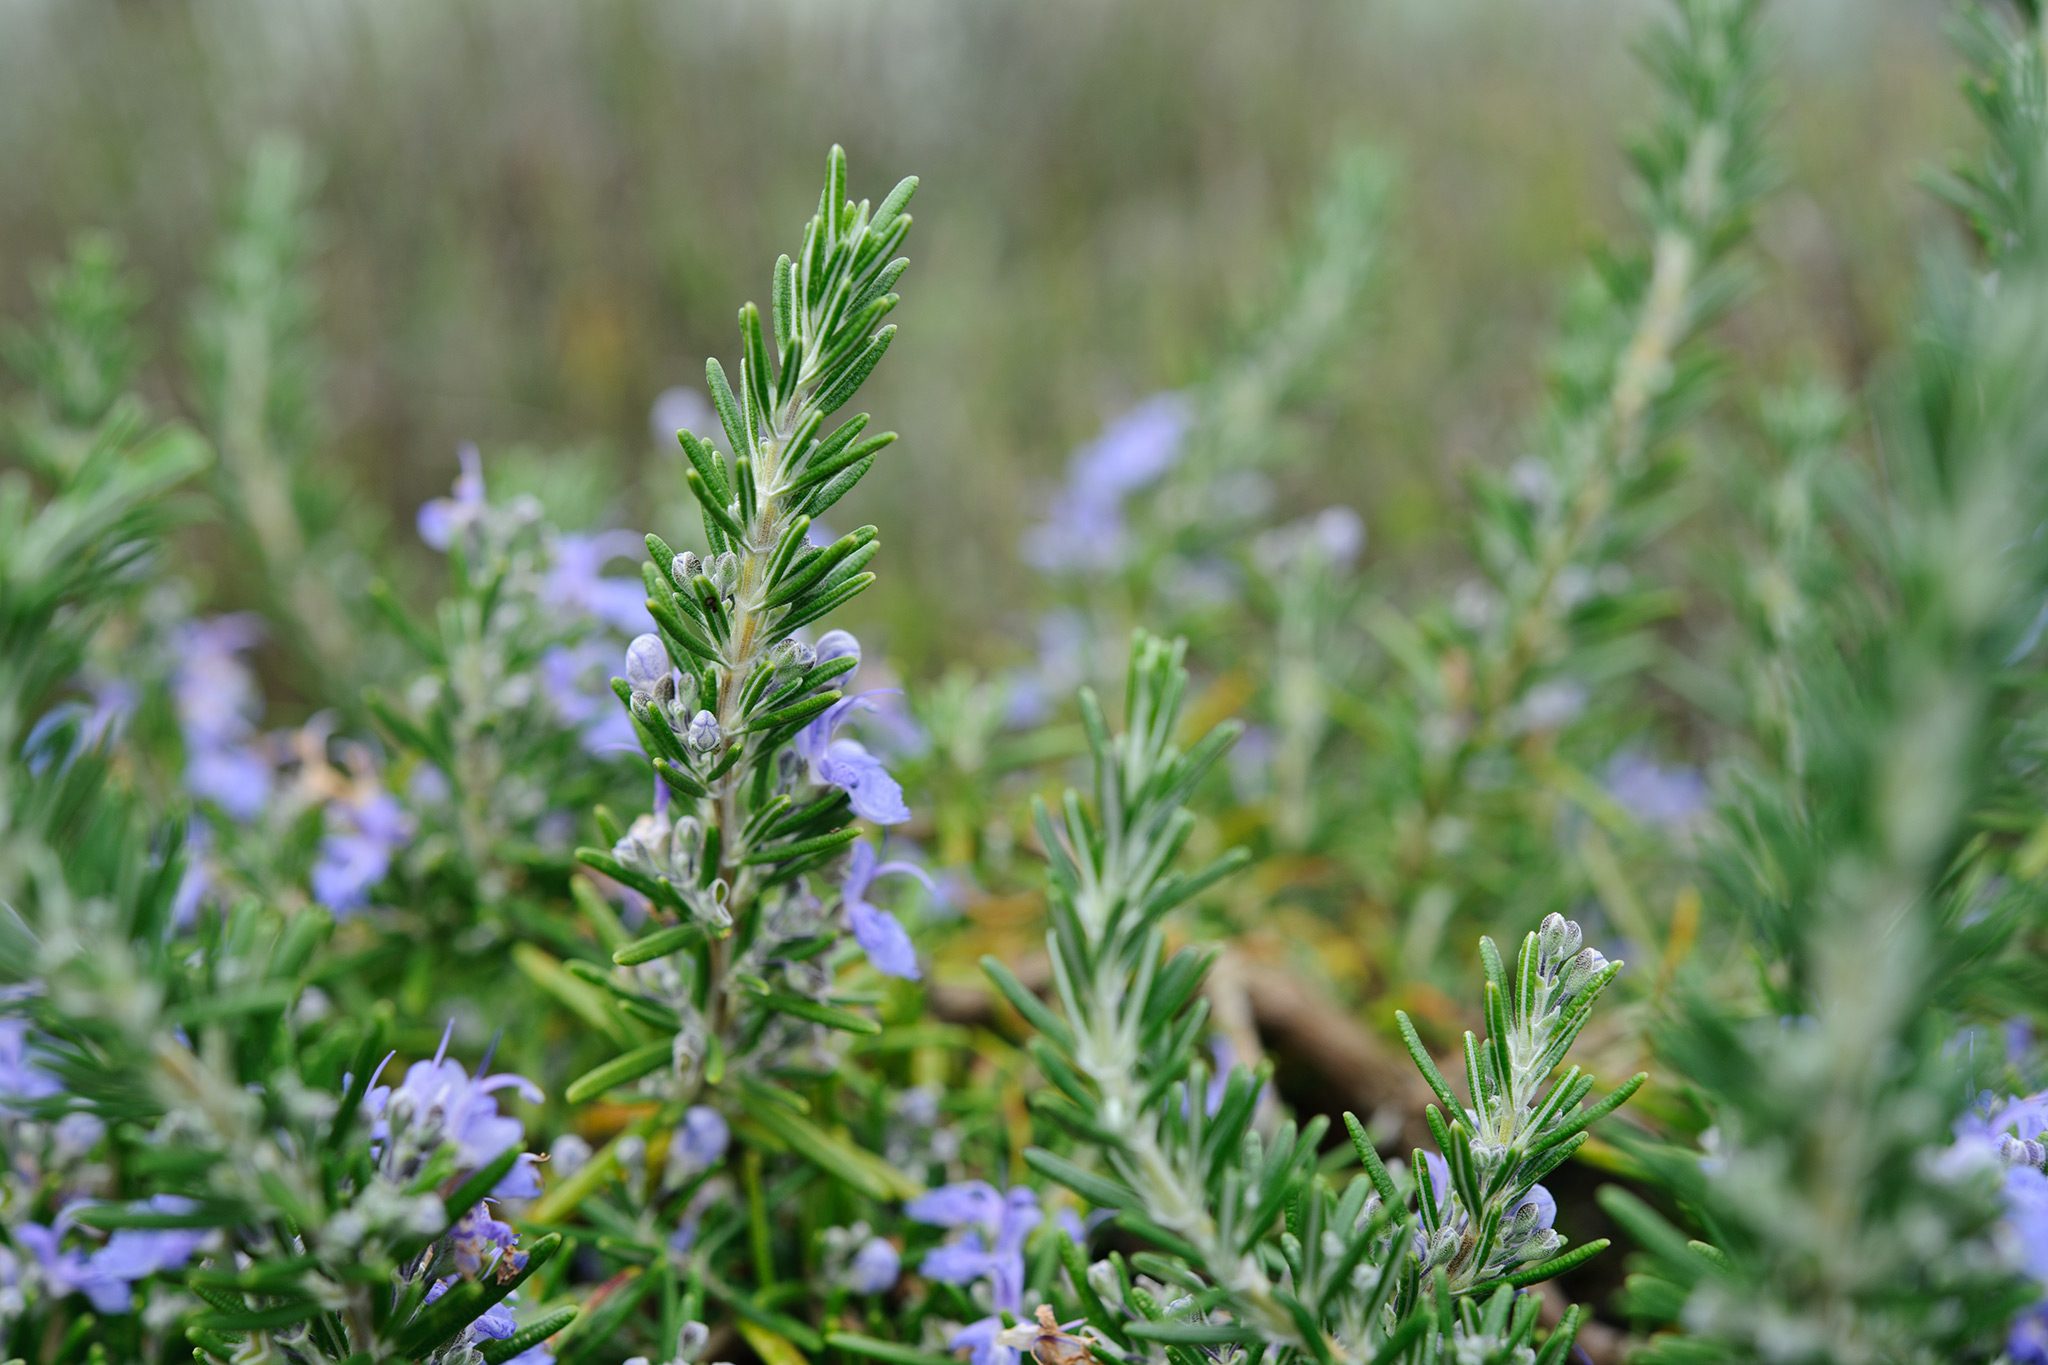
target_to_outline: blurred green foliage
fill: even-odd
[[[647,404],[715,349],[729,324],[730,280],[750,277],[758,242],[786,236],[818,146],[839,139],[861,164],[919,167],[935,220],[907,315],[919,334],[875,385],[877,413],[922,433],[847,507],[849,523],[903,509],[888,555],[900,590],[857,611],[908,664],[1013,655],[1021,507],[1039,502],[1068,450],[1135,396],[1198,379],[1271,299],[1270,264],[1301,231],[1332,157],[1362,140],[1390,150],[1399,168],[1380,330],[1329,360],[1344,380],[1318,393],[1289,483],[1352,503],[1405,575],[1435,573],[1462,518],[1459,472],[1510,459],[1539,377],[1530,369],[1576,255],[1622,219],[1623,166],[1614,138],[1645,93],[1629,51],[1650,5],[1188,1],[1000,0],[832,6],[819,0],[371,3],[72,4],[30,0],[0,8],[0,157],[13,188],[0,202],[0,312],[23,312],[26,262],[55,257],[80,223],[112,229],[153,288],[152,320],[180,324],[261,135],[286,129],[308,147],[324,229],[313,252],[333,426],[322,457],[395,521],[445,484],[457,442],[576,444],[603,469],[614,516],[679,488],[677,452],[648,434]],[[1790,185],[1760,224],[1769,287],[1729,330],[1741,364],[1763,376],[1817,372],[1850,389],[1897,336],[1916,239],[1936,213],[1913,178],[1967,136],[1936,6],[1893,2],[1787,6],[1775,148]],[[151,370],[158,396],[191,409],[207,400]]]

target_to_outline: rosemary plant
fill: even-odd
[[[770,323],[752,303],[740,311],[743,350],[736,387],[715,359],[706,375],[726,450],[688,430],[678,433],[703,519],[703,550],[676,551],[655,535],[647,537],[646,604],[658,629],[633,640],[615,688],[651,765],[655,805],[625,826],[599,812],[612,848],[579,851],[586,864],[645,902],[646,921],[634,936],[594,896],[584,900],[613,963],[610,973],[573,961],[568,972],[602,991],[624,1049],[568,1086],[572,1103],[631,1086],[662,1101],[546,1197],[535,1213],[543,1221],[564,1217],[604,1186],[648,1139],[695,1115],[723,1130],[732,1115],[747,1164],[787,1149],[878,1197],[914,1194],[917,1182],[808,1117],[799,1088],[830,1073],[829,1037],[874,1034],[878,1025],[837,982],[838,948],[850,938],[882,975],[916,979],[921,969],[902,925],[873,899],[876,879],[923,870],[878,855],[855,821],[894,825],[910,816],[900,788],[879,759],[841,729],[877,698],[844,690],[861,662],[860,644],[843,631],[800,637],[873,583],[876,529],[867,525],[820,546],[809,543],[813,521],[855,486],[894,435],[868,435],[865,414],[826,423],[848,403],[893,341],[894,286],[908,263],[892,254],[909,230],[910,178],[876,205],[847,200],[845,155],[833,150],[823,195],[796,254],[776,262]],[[655,1195],[676,1204],[668,1222],[684,1220],[700,1180]]]
[[[1370,623],[1399,680],[1372,714],[1370,735],[1384,756],[1372,776],[1370,798],[1391,844],[1373,844],[1365,879],[1398,914],[1410,964],[1427,964],[1448,926],[1474,905],[1528,885],[1528,868],[1557,855],[1548,834],[1524,844],[1557,810],[1558,753],[1570,731],[1614,718],[1605,706],[1647,657],[1645,628],[1670,612],[1670,603],[1634,562],[1673,516],[1670,496],[1684,451],[1678,437],[1707,401],[1715,367],[1703,334],[1738,294],[1743,277],[1741,249],[1768,174],[1762,151],[1757,5],[1748,0],[1684,0],[1642,49],[1663,105],[1633,154],[1644,243],[1602,258],[1573,291],[1551,368],[1547,402],[1532,424],[1527,453],[1479,479],[1473,537],[1480,577],[1417,619],[1379,608]],[[1537,811],[1516,803],[1549,792]]]
[[[1661,1173],[1684,1215],[1675,1225],[1619,1189],[1605,1200],[1648,1253],[1632,1286],[1639,1313],[1687,1329],[1652,1342],[1647,1360],[1898,1361],[1989,1359],[2041,1359],[2036,1201],[2041,1121],[2027,1105],[1978,1096],[1958,1027],[2033,971],[2015,941],[2042,911],[2037,874],[1998,833],[2021,790],[2033,790],[2026,717],[2039,684],[2033,627],[2048,581],[2040,544],[2043,431],[2037,403],[2048,307],[2039,165],[2044,153],[2038,32],[1975,10],[1964,33],[1991,148],[1985,164],[1954,182],[1998,267],[1992,282],[1953,274],[1933,280],[1917,346],[1885,408],[1883,486],[1823,508],[1837,524],[1834,556],[1809,551],[1847,590],[1822,618],[1781,636],[1791,760],[1748,777],[1742,809],[1714,863],[1720,894],[1769,945],[1758,1012],[1746,1018],[1698,993],[1665,1031],[1663,1052],[1700,1086],[1714,1128],[1704,1157],[1664,1159]]]
[[[0,737],[8,751],[0,905],[0,1124],[10,1162],[0,1201],[12,1248],[0,1252],[0,1340],[48,1359],[151,1360],[172,1349],[218,1359],[502,1361],[574,1316],[554,1313],[522,1337],[504,1301],[554,1253],[558,1238],[517,1250],[515,1233],[487,1212],[492,1193],[533,1193],[517,1122],[497,1120],[493,1088],[442,1057],[413,1067],[402,1086],[375,1088],[381,1026],[316,1019],[304,1007],[332,921],[315,910],[288,917],[249,900],[195,928],[188,880],[194,870],[177,823],[152,820],[112,771],[113,720],[61,697],[73,685],[90,636],[133,602],[158,553],[174,490],[205,467],[205,448],[183,428],[155,424],[124,390],[133,295],[104,244],[90,244],[43,290],[49,320],[8,348],[31,388],[15,425],[23,461],[0,495],[7,665],[0,695]],[[136,1304],[165,1275],[182,1289]]]
[[[214,490],[243,538],[269,618],[285,628],[304,668],[361,677],[365,661],[350,637],[348,606],[336,592],[337,576],[320,571],[330,557],[356,558],[354,548],[334,532],[341,500],[332,471],[321,472],[314,459],[321,433],[320,354],[316,343],[317,295],[309,278],[317,247],[317,229],[310,204],[316,182],[303,148],[285,139],[261,142],[251,160],[224,240],[216,254],[207,291],[192,312],[190,352],[196,403],[204,429],[219,453]]]
[[[1031,667],[992,678],[950,639],[938,679],[856,640],[843,609],[876,581],[877,528],[825,532],[892,440],[850,409],[890,346],[914,181],[857,202],[835,148],[816,211],[740,323],[739,361],[658,402],[702,529],[667,539],[630,531],[612,468],[579,449],[468,448],[404,546],[344,505],[329,439],[312,158],[264,143],[192,307],[190,345],[153,368],[141,287],[98,236],[33,285],[39,316],[0,338],[0,769],[0,1361],[8,1365],[853,1365],[1564,1365],[1565,1360],[2020,1365],[2048,1361],[2048,1059],[2036,1044],[2048,857],[2042,667],[2048,632],[2048,226],[2042,5],[1969,8],[1959,31],[1985,146],[1939,183],[1980,254],[1933,270],[1911,349],[1873,388],[1874,438],[1844,377],[1709,411],[1709,331],[1740,285],[1764,174],[1759,8],[1747,0],[1678,0],[1647,52],[1664,113],[1636,153],[1640,247],[1603,261],[1573,294],[1527,454],[1478,474],[1469,537],[1476,578],[1404,617],[1399,568],[1364,571],[1364,524],[1306,464],[1384,271],[1389,195],[1376,158],[1342,156],[1259,326],[1198,384],[1139,402],[1083,450],[1025,553],[1051,574]],[[1708,572],[1728,590],[1669,630],[1689,528],[1673,494],[1693,442],[1725,448]],[[1441,993],[1447,937],[1512,914],[1516,940],[1478,937],[1478,999]],[[1114,721],[1087,683],[1107,642],[1140,622]],[[1597,1167],[1605,1219],[1577,1199]]]
[[[1069,791],[1057,815],[1041,804],[1037,820],[1050,860],[1052,1003],[1041,1002],[1002,963],[987,958],[983,969],[1036,1033],[1029,1050],[1052,1088],[1037,1097],[1037,1111],[1077,1146],[1075,1156],[1034,1148],[1026,1161],[1141,1237],[1152,1250],[1088,1267],[1077,1244],[1064,1248],[1077,1305],[1110,1359],[1183,1358],[1196,1349],[1314,1361],[1563,1360],[1575,1333],[1576,1312],[1537,1345],[1537,1302],[1517,1292],[1574,1266],[1606,1245],[1597,1241],[1563,1254],[1554,1201],[1536,1183],[1582,1145],[1587,1127],[1632,1095],[1641,1076],[1588,1107],[1593,1081],[1576,1069],[1551,1079],[1619,965],[1582,945],[1579,927],[1554,916],[1525,940],[1511,978],[1486,940],[1488,1040],[1465,1039],[1470,1106],[1460,1103],[1403,1014],[1403,1036],[1441,1105],[1428,1112],[1441,1152],[1416,1152],[1412,1187],[1396,1182],[1358,1119],[1345,1116],[1366,1171],[1335,1188],[1319,1169],[1323,1119],[1257,1131],[1263,1075],[1243,1067],[1212,1076],[1203,1042],[1209,1011],[1198,995],[1208,956],[1194,947],[1168,953],[1165,916],[1237,868],[1243,857],[1227,852],[1192,873],[1173,868],[1195,827],[1182,803],[1235,737],[1235,726],[1218,727],[1183,752],[1176,743],[1186,682],[1181,647],[1140,635],[1134,650],[1121,735],[1112,735],[1091,692],[1081,695],[1094,763],[1093,808]],[[996,1340],[1029,1345],[1029,1324]]]

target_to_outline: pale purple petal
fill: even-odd
[[[965,1285],[970,1284],[990,1274],[997,1259],[982,1246],[977,1235],[970,1233],[965,1237],[933,1249],[925,1255],[920,1267],[921,1273],[929,1279],[944,1283]]]
[[[856,740],[834,739],[814,767],[825,783],[847,792],[854,813],[874,823],[886,825],[907,822],[911,816],[900,785],[886,769],[882,762]]]
[[[871,1237],[857,1250],[848,1267],[847,1285],[854,1293],[869,1294],[884,1293],[894,1286],[900,1276],[901,1262],[900,1253],[893,1243],[881,1237]]]
[[[899,921],[891,914],[865,902],[854,901],[847,904],[849,924],[857,941],[874,967],[885,974],[909,980],[920,980],[921,972],[911,940]]]
[[[983,1225],[992,1228],[1000,1221],[1004,1205],[1002,1195],[985,1181],[956,1182],[931,1190],[907,1203],[905,1214],[915,1221],[945,1227]]]
[[[729,1145],[730,1131],[727,1122],[718,1111],[707,1106],[697,1105],[687,1110],[674,1136],[673,1150],[697,1169],[708,1168],[721,1160]]]

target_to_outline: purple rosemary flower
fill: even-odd
[[[132,1284],[100,1268],[86,1251],[61,1248],[61,1229],[34,1223],[21,1223],[10,1229],[16,1244],[32,1259],[26,1272],[15,1270],[23,1279],[36,1284],[53,1299],[82,1293],[99,1313],[113,1315],[132,1311]]]
[[[509,1339],[519,1329],[510,1297],[489,1307],[466,1327],[464,1343],[470,1345],[483,1341],[499,1341]],[[537,1344],[507,1361],[505,1365],[552,1365],[554,1357],[544,1344]],[[435,1282],[428,1290],[424,1302],[431,1305],[442,1297],[455,1281],[445,1278]]]
[[[527,1257],[517,1246],[517,1233],[510,1225],[494,1217],[489,1209],[489,1201],[481,1201],[462,1215],[449,1234],[449,1244],[457,1271],[466,1278],[479,1279],[488,1271],[515,1273],[524,1267]]]
[[[1697,770],[1683,766],[1665,766],[1636,750],[1623,750],[1610,760],[1602,780],[1611,798],[1643,825],[1676,832],[1693,824],[1705,810],[1708,796],[1707,783]]]
[[[885,1293],[895,1285],[900,1275],[901,1260],[899,1251],[893,1243],[879,1236],[872,1236],[863,1241],[850,1260],[845,1277],[846,1287],[854,1293],[871,1295]]]
[[[452,496],[432,499],[421,506],[417,515],[417,528],[422,541],[434,549],[446,552],[457,536],[480,523],[487,509],[483,476],[479,451],[473,443],[464,443],[458,450],[460,471],[453,485]]]
[[[1091,630],[1086,618],[1078,611],[1060,608],[1041,617],[1035,625],[1036,651],[1034,664],[1011,673],[1005,704],[1005,724],[1013,728],[1027,728],[1045,723],[1067,699],[1071,697],[1088,676]]]
[[[182,853],[185,862],[171,903],[170,916],[173,927],[182,929],[191,925],[214,882],[214,875],[209,860],[213,837],[210,827],[197,819],[187,825]]]
[[[677,448],[679,431],[688,430],[694,433],[705,433],[717,429],[717,417],[707,398],[699,390],[686,386],[676,386],[665,390],[657,396],[651,407],[649,418],[650,426],[657,447],[673,451]]]
[[[1447,1161],[1437,1152],[1424,1150],[1421,1155],[1428,1175],[1432,1209],[1439,1220],[1450,1217],[1453,1211],[1452,1198],[1452,1183]]]
[[[88,677],[80,678],[91,701],[71,700],[55,705],[34,722],[22,742],[22,751],[31,774],[41,775],[54,757],[68,763],[74,755],[99,748],[118,738],[139,702],[140,692],[131,682],[118,678]],[[68,727],[72,730],[71,738],[62,754],[50,752],[52,738]]]
[[[662,679],[674,676],[676,670],[665,645],[658,636],[651,633],[641,633],[630,642],[626,652],[624,669],[625,679],[634,692],[651,695]]]
[[[175,708],[187,742],[217,743],[247,736],[264,705],[254,676],[241,657],[261,640],[263,631],[260,619],[246,612],[187,622],[177,630],[175,642],[177,661],[171,681]]]
[[[856,740],[837,737],[837,730],[859,710],[875,708],[878,692],[870,692],[846,696],[808,724],[795,736],[794,748],[807,765],[813,781],[846,791],[855,814],[878,824],[902,823],[911,817],[900,786],[880,761]],[[820,639],[815,653],[820,663],[849,655],[859,660],[860,643],[847,632],[834,630]],[[839,680],[842,685],[851,680],[851,671]]]
[[[511,1089],[532,1104],[542,1102],[542,1092],[529,1080],[507,1073],[471,1078],[462,1065],[446,1058],[452,1022],[432,1059],[412,1063],[399,1086],[372,1086],[364,1098],[364,1108],[373,1118],[372,1139],[381,1152],[391,1152],[395,1137],[407,1139],[416,1155],[427,1156],[443,1142],[453,1143],[459,1151],[458,1168],[467,1172],[483,1168],[507,1150],[524,1144],[522,1121],[499,1113],[495,1092]],[[493,1198],[529,1198],[541,1192],[532,1154],[524,1153],[491,1193]]]
[[[550,565],[541,592],[542,601],[571,618],[593,617],[622,632],[637,632],[649,625],[645,585],[637,574],[605,575],[604,566],[619,560],[634,560],[642,553],[643,542],[629,531],[617,530],[582,534],[561,534],[555,537]]]
[[[912,876],[930,889],[933,884],[928,874],[915,864],[899,860],[880,862],[874,849],[863,841],[853,846],[839,887],[850,930],[873,966],[882,973],[910,980],[919,980],[921,973],[913,946],[902,924],[893,915],[868,901],[869,888],[875,880],[885,876],[898,875]]]
[[[718,1111],[707,1106],[697,1105],[688,1109],[672,1135],[670,1149],[670,1163],[679,1163],[691,1174],[715,1166],[724,1156],[730,1141],[730,1130],[726,1121]]]
[[[1018,1352],[1013,1348],[1001,1345],[997,1340],[1004,1330],[1000,1315],[991,1315],[964,1326],[949,1339],[948,1348],[954,1350],[968,1350],[971,1365],[1014,1365],[1018,1358]]]
[[[1212,1117],[1218,1112],[1225,1097],[1233,1070],[1240,1064],[1236,1049],[1228,1038],[1218,1034],[1211,1039],[1209,1050],[1211,1060],[1210,1077],[1204,1093],[1204,1112]],[[1271,1089],[1270,1082],[1261,1088],[1260,1097],[1261,1103]]]
[[[911,817],[901,787],[879,759],[856,740],[837,737],[835,732],[858,710],[873,708],[872,693],[842,698],[795,736],[794,748],[808,766],[812,781],[846,791],[854,813],[875,823],[887,825],[905,822]]]
[[[1941,1159],[1942,1168],[1959,1175],[1986,1168],[2002,1168],[2006,1232],[2026,1273],[2044,1287],[2044,1299],[2014,1321],[2008,1340],[2008,1350],[2016,1365],[2048,1365],[2048,1176],[2042,1168],[2048,1163],[2048,1093],[1998,1101],[1984,1094],[1956,1124],[1956,1143]]]
[[[883,685],[869,690],[862,695],[877,699],[875,704],[861,708],[869,716],[864,723],[871,743],[882,753],[896,758],[916,758],[929,751],[931,737],[904,705],[880,705],[880,697],[902,697],[902,688],[895,685],[898,679],[886,663],[863,657],[862,645],[848,632],[835,630],[824,634],[813,652],[817,660],[823,662],[849,655],[857,659],[857,670],[880,674]],[[842,690],[854,674],[849,673],[838,680]]]
[[[1177,462],[1193,416],[1192,402],[1182,393],[1162,393],[1146,398],[1112,421],[1095,440],[1076,452],[1070,465],[1075,490],[1092,499],[1119,499],[1150,484],[1167,472]]]
[[[11,1017],[0,1017],[0,1118],[13,1113],[10,1103],[19,1105],[53,1097],[63,1092],[56,1079],[36,1065],[29,1050],[31,1031],[27,1020]]]
[[[207,1228],[125,1228],[114,1231],[105,1245],[93,1254],[92,1261],[101,1273],[133,1283],[157,1273],[186,1265],[211,1233]],[[152,1212],[170,1214],[189,1212],[196,1207],[193,1201],[175,1195],[161,1194],[152,1197],[144,1207]]]
[[[1541,1184],[1532,1186],[1502,1220],[1501,1250],[1510,1254],[1509,1265],[1554,1251],[1559,1240],[1551,1230],[1556,1216],[1556,1200]],[[1457,1201],[1447,1161],[1436,1151],[1423,1151],[1423,1161],[1430,1183],[1432,1207],[1438,1222],[1447,1224],[1454,1234],[1460,1234],[1469,1225],[1469,1212]],[[1428,1240],[1419,1229],[1414,1236],[1417,1253],[1428,1256]]]
[[[2006,1347],[2012,1365],[2048,1365],[2048,1299],[2021,1312],[2009,1329]]]
[[[668,1249],[679,1262],[687,1258],[694,1246],[701,1225],[701,1215],[693,1208],[686,1212],[681,1223],[666,1241]]]
[[[1120,563],[1124,553],[1123,505],[1128,496],[1163,476],[1179,458],[1194,414],[1187,396],[1167,392],[1147,398],[1110,423],[1097,438],[1076,452],[1069,463],[1068,481],[1052,500],[1046,521],[1028,534],[1025,556],[1043,569],[1104,568]]]
[[[2014,1164],[2007,1169],[2004,1179],[2006,1224],[2017,1246],[2022,1266],[2037,1283],[2048,1286],[2048,1177],[2038,1167]]]
[[[971,1349],[974,1365],[1015,1365],[1016,1351],[998,1341],[1003,1313],[1021,1315],[1025,1276],[1024,1245],[1031,1231],[1043,1220],[1035,1191],[1020,1186],[1000,1194],[986,1182],[972,1181],[944,1186],[912,1201],[904,1210],[911,1219],[958,1230],[959,1236],[926,1254],[920,1269],[929,1279],[960,1285],[986,1282],[991,1315],[961,1329],[948,1344],[954,1349]]]
[[[1253,546],[1254,560],[1270,574],[1280,574],[1307,562],[1341,572],[1349,571],[1365,547],[1367,535],[1363,521],[1351,507],[1333,506],[1262,535]]]
[[[1016,1351],[997,1342],[1002,1313],[1021,1314],[1025,1278],[1024,1245],[1030,1233],[1043,1219],[1035,1191],[1021,1186],[1000,1194],[984,1181],[955,1183],[929,1192],[908,1204],[905,1213],[914,1220],[958,1230],[959,1236],[926,1254],[920,1269],[929,1279],[960,1285],[986,1282],[992,1315],[962,1328],[948,1343],[953,1349],[971,1349],[975,1365],[1015,1365]]]
[[[1524,1208],[1531,1210],[1529,1217],[1534,1231],[1550,1230],[1554,1226],[1557,1210],[1555,1199],[1544,1187],[1539,1184],[1532,1187],[1509,1213],[1508,1218],[1515,1221]]]
[[[978,1225],[993,1227],[1000,1222],[1004,1209],[1004,1196],[991,1185],[982,1181],[966,1181],[942,1186],[912,1200],[905,1208],[906,1215],[916,1221],[947,1228],[960,1228]]]
[[[250,821],[262,810],[271,793],[276,767],[264,750],[256,726],[264,705],[253,674],[241,656],[261,639],[261,623],[252,615],[238,614],[187,623],[177,632],[174,645],[178,658],[171,679],[172,700],[186,748],[185,786],[197,797],[213,802],[237,821]]]
[[[271,791],[275,768],[260,749],[250,745],[234,745],[189,754],[186,772],[186,786],[196,797],[214,802],[234,820],[247,822],[260,813]]]
[[[88,675],[82,681],[91,699],[81,729],[81,743],[95,746],[119,736],[141,702],[141,691],[134,683],[119,677]]]
[[[395,854],[411,836],[414,822],[401,805],[380,787],[368,787],[351,798],[330,803],[325,812],[326,831],[310,878],[314,897],[337,915],[364,907],[372,891],[388,873]]]
[[[1251,724],[1246,727],[1237,744],[1233,745],[1227,760],[1228,769],[1234,794],[1240,803],[1250,805],[1270,794],[1272,766],[1278,746],[1272,730],[1262,725]]]
[[[96,1250],[62,1247],[63,1239],[83,1203],[73,1203],[62,1209],[53,1225],[21,1223],[11,1229],[16,1243],[33,1258],[34,1274],[53,1298],[82,1293],[101,1314],[125,1314],[132,1310],[134,1284],[156,1273],[185,1265],[210,1234],[207,1229],[120,1229]],[[159,1213],[181,1213],[194,1207],[192,1201],[173,1195],[156,1195],[141,1207]]]
[[[106,1124],[94,1114],[82,1112],[72,1112],[65,1115],[52,1126],[53,1159],[56,1164],[65,1165],[84,1159],[106,1135]]]
[[[1548,733],[1560,730],[1577,719],[1586,710],[1589,694],[1584,685],[1572,679],[1554,679],[1538,683],[1529,689],[1514,708],[1513,722],[1518,733]]]
[[[1340,569],[1350,569],[1364,550],[1367,542],[1367,532],[1363,519],[1350,507],[1332,506],[1317,513],[1309,519],[1308,530],[1311,539],[1332,565]]]
[[[636,748],[636,736],[629,718],[606,683],[616,650],[604,640],[592,638],[575,645],[554,645],[539,660],[539,678],[544,695],[563,724],[577,732],[584,751],[594,755]]]

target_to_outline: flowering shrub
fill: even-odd
[[[104,237],[39,277],[37,315],[7,334],[0,561],[0,1359],[42,1362],[642,1362],[1381,1365],[2048,1360],[2048,1102],[2034,1039],[2048,858],[2038,708],[2048,594],[2048,223],[2042,21],[1973,10],[1961,36],[1987,147],[1939,185],[1977,231],[1976,258],[1931,270],[1920,325],[1863,427],[1845,397],[1814,385],[1729,403],[1709,324],[1740,302],[1750,219],[1769,182],[1756,8],[1744,0],[1682,0],[1646,50],[1663,106],[1635,159],[1642,229],[1576,286],[1525,450],[1474,477],[1468,576],[1404,609],[1353,508],[1288,506],[1285,459],[1375,295],[1390,174],[1369,154],[1341,157],[1270,312],[1201,382],[1139,400],[1077,453],[1016,546],[1050,585],[1028,662],[907,678],[849,629],[851,603],[878,583],[882,528],[823,529],[895,440],[849,408],[892,347],[915,179],[857,201],[835,148],[815,214],[739,318],[739,355],[657,402],[699,524],[627,531],[589,514],[576,463],[459,451],[449,492],[419,507],[409,546],[358,520],[320,445],[310,177],[282,143],[258,154],[192,327],[187,419],[141,397],[139,290]],[[1724,452],[1750,490],[1710,639],[1673,642],[1663,559],[1695,448]]]

